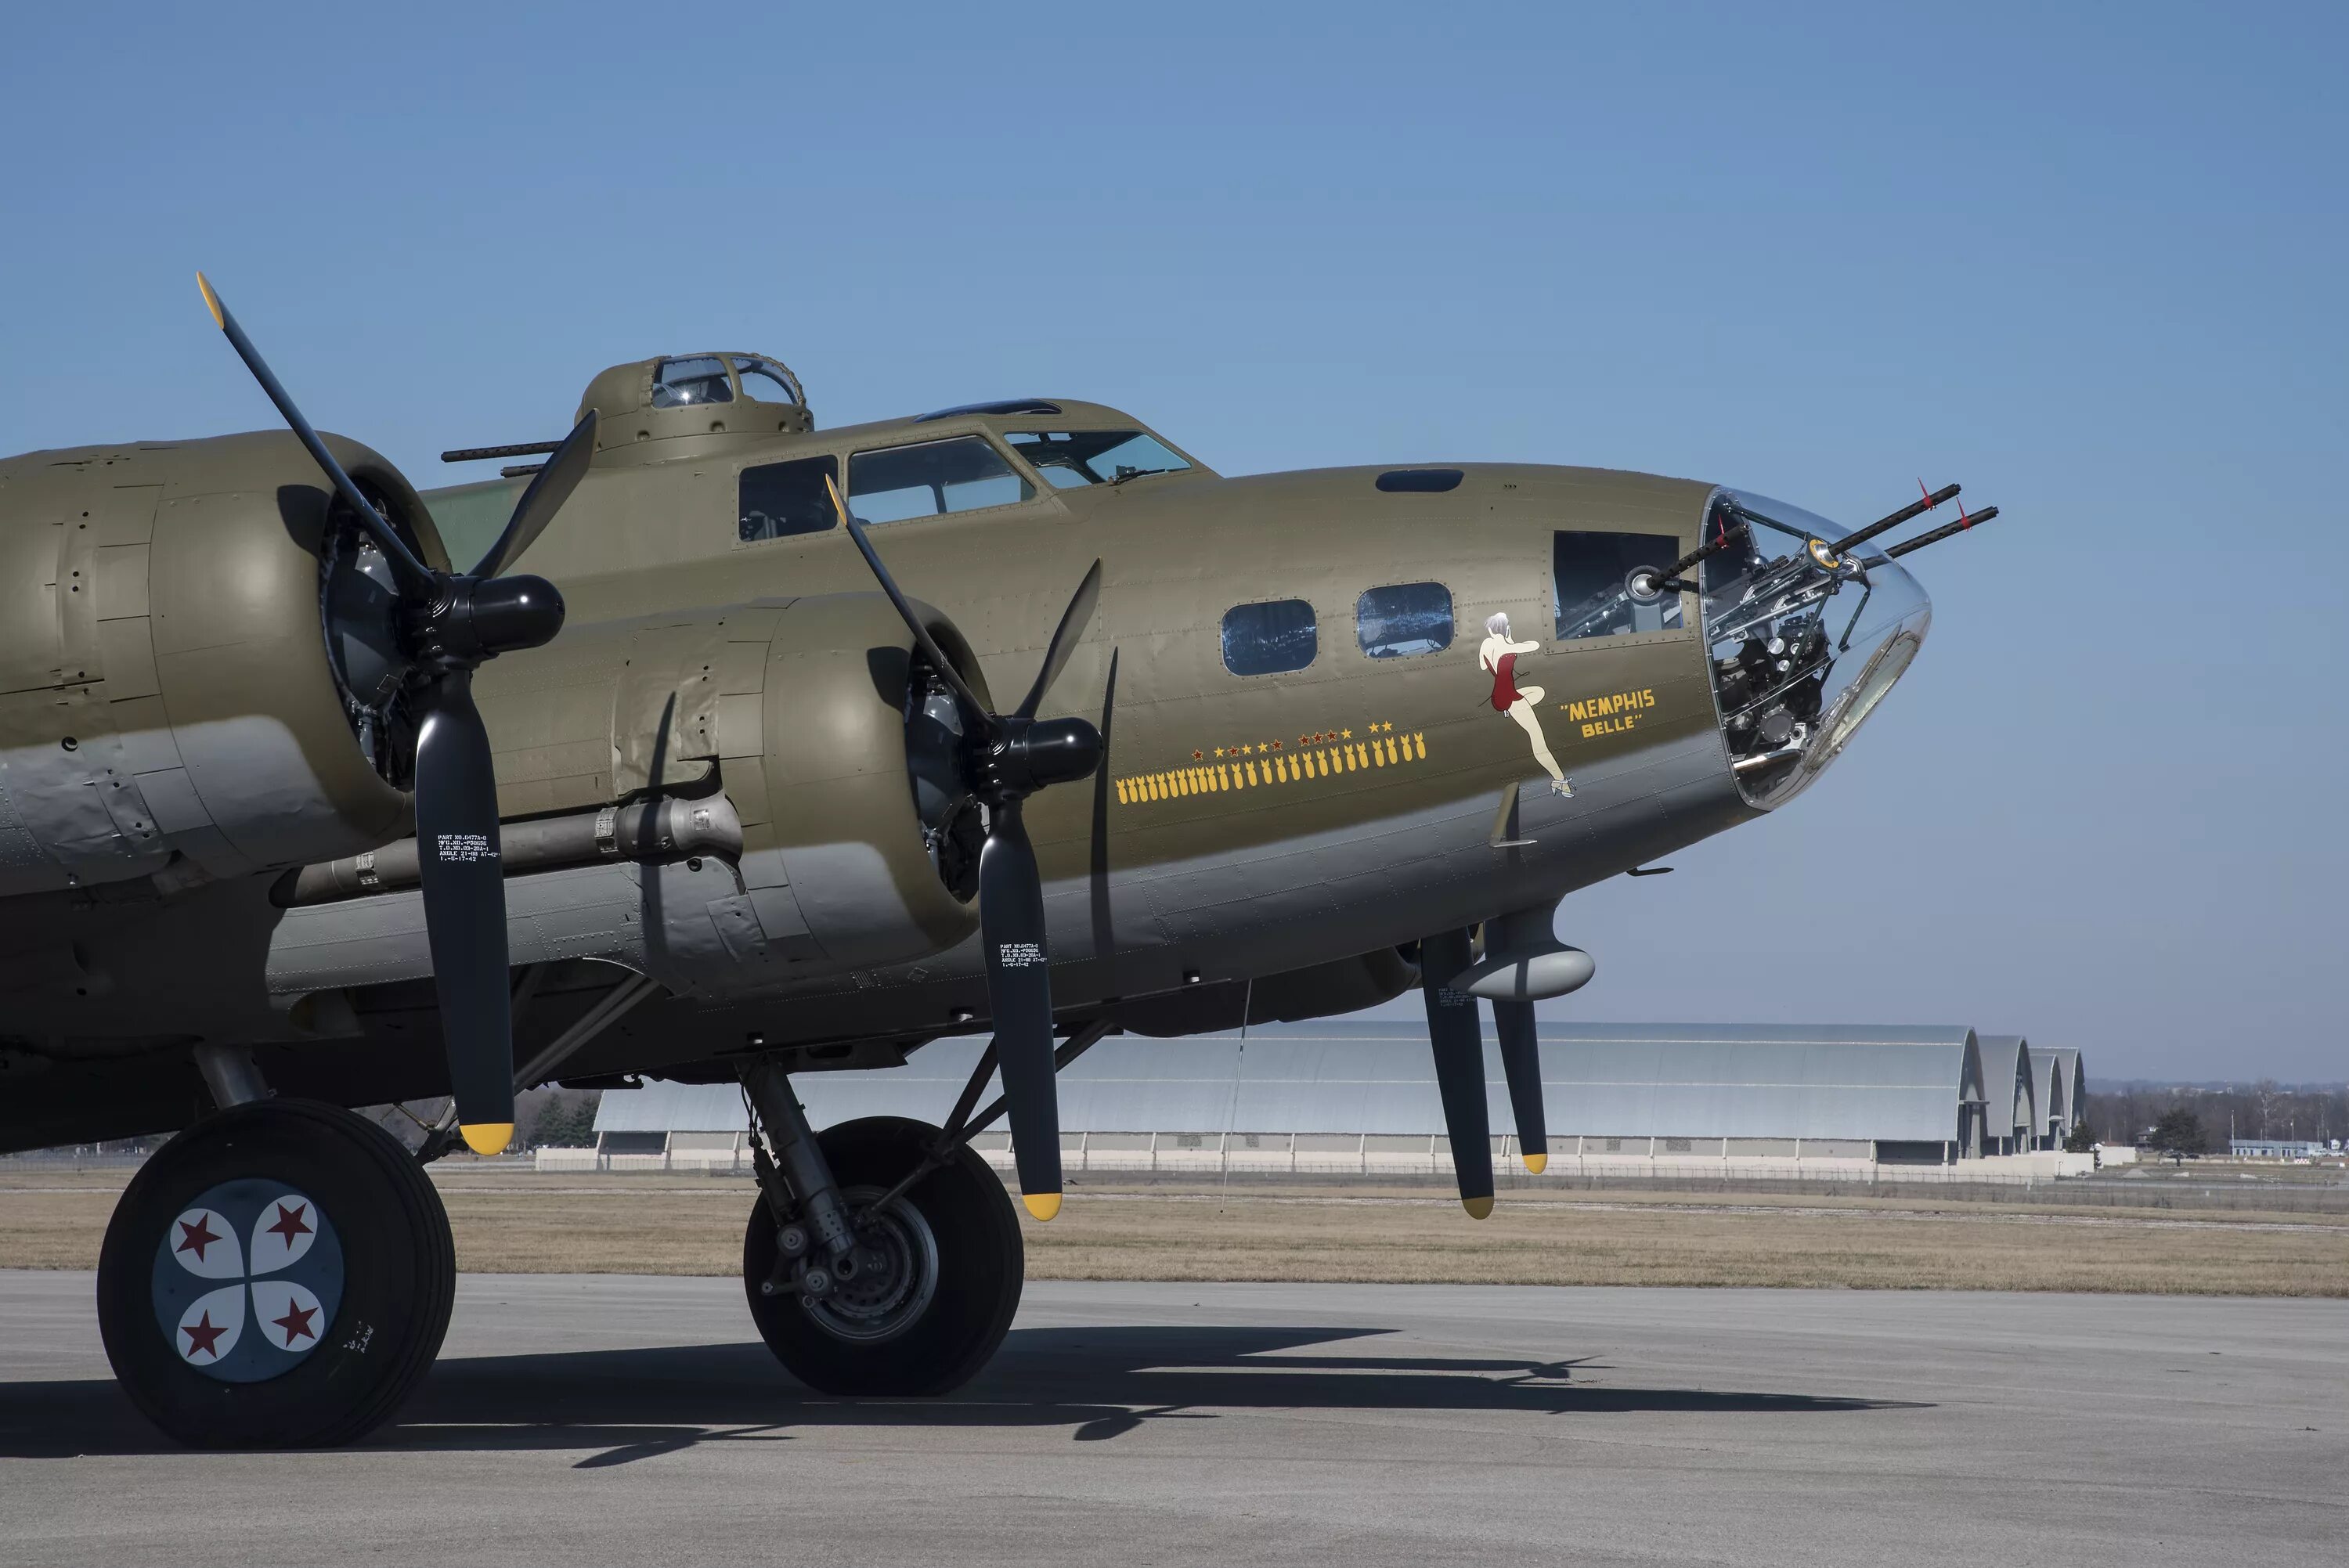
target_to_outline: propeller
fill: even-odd
[[[1038,719],[1037,713],[1093,615],[1100,591],[1101,562],[1094,561],[1061,618],[1032,685],[1014,714],[989,711],[945,655],[875,552],[867,533],[828,476],[831,497],[847,531],[937,677],[952,691],[965,718],[960,768],[966,789],[987,810],[988,831],[979,858],[978,890],[983,951],[999,1065],[1024,1204],[1039,1222],[1052,1219],[1062,1203],[1049,955],[1040,874],[1023,818],[1023,801],[1039,789],[1093,776],[1105,752],[1100,733],[1083,718]]]
[[[1505,1073],[1523,1163],[1530,1173],[1539,1175],[1547,1169],[1547,1147],[1537,1030],[1533,1000],[1523,998],[1505,998],[1492,1001],[1496,1037]]]
[[[416,728],[413,786],[422,897],[455,1107],[466,1144],[482,1155],[500,1153],[511,1140],[513,1118],[512,1026],[505,904],[492,745],[470,689],[473,671],[499,654],[543,645],[562,630],[565,605],[552,583],[538,576],[507,573],[574,492],[594,456],[596,417],[592,408],[558,447],[523,494],[499,538],[469,573],[443,572],[425,562],[342,467],[277,379],[205,277],[198,283],[214,322],[388,563],[394,584],[401,683]]]
[[[1471,942],[1466,931],[1447,930],[1423,938],[1421,944],[1423,987],[1438,1087],[1462,1203],[1468,1215],[1480,1220],[1490,1215],[1495,1199],[1481,1025],[1475,997],[1450,985],[1471,964]]]

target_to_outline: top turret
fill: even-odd
[[[662,357],[616,366],[601,372],[588,384],[575,418],[593,407],[599,416],[597,462],[652,461],[698,456],[745,438],[810,431],[814,425],[799,378],[779,360],[754,353],[725,352]]]

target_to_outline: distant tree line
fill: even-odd
[[[536,1099],[533,1116],[522,1128],[527,1144],[532,1147],[587,1147],[595,1144],[594,1124],[601,1096],[601,1090],[555,1088],[538,1091],[523,1099]]]
[[[2263,1079],[2256,1084],[2217,1087],[2128,1082],[2088,1093],[2082,1122],[2095,1141],[2141,1145],[2180,1153],[2225,1152],[2230,1140],[2320,1140],[2349,1137],[2349,1085],[2284,1085]]]

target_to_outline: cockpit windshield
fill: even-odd
[[[1872,548],[1837,556],[1829,546],[1850,531],[1806,511],[1752,493],[1723,490],[1710,503],[1703,540],[1723,547],[1701,563],[1704,621],[1723,729],[1742,790],[1754,806],[1775,807],[1802,790],[1834,759],[1913,659],[1930,624],[1930,601],[1909,573]]]
[[[1148,432],[1130,429],[1010,432],[1004,438],[1053,488],[1066,490],[1094,484],[1118,485],[1146,476],[1187,470],[1192,465]]]

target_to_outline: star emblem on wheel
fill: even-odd
[[[297,1305],[289,1305],[286,1314],[271,1321],[284,1331],[284,1338],[289,1346],[298,1337],[305,1336],[314,1339],[317,1336],[311,1324],[316,1314],[316,1309],[305,1308]]]
[[[181,1330],[188,1337],[190,1342],[186,1354],[191,1360],[199,1355],[216,1358],[218,1352],[216,1346],[218,1339],[226,1330],[227,1325],[214,1326],[207,1310],[198,1324],[182,1326]]]
[[[221,1240],[221,1236],[210,1230],[208,1216],[201,1215],[191,1223],[183,1220],[179,1222],[182,1234],[176,1249],[182,1252],[192,1251],[200,1262],[203,1260],[206,1248]]]

